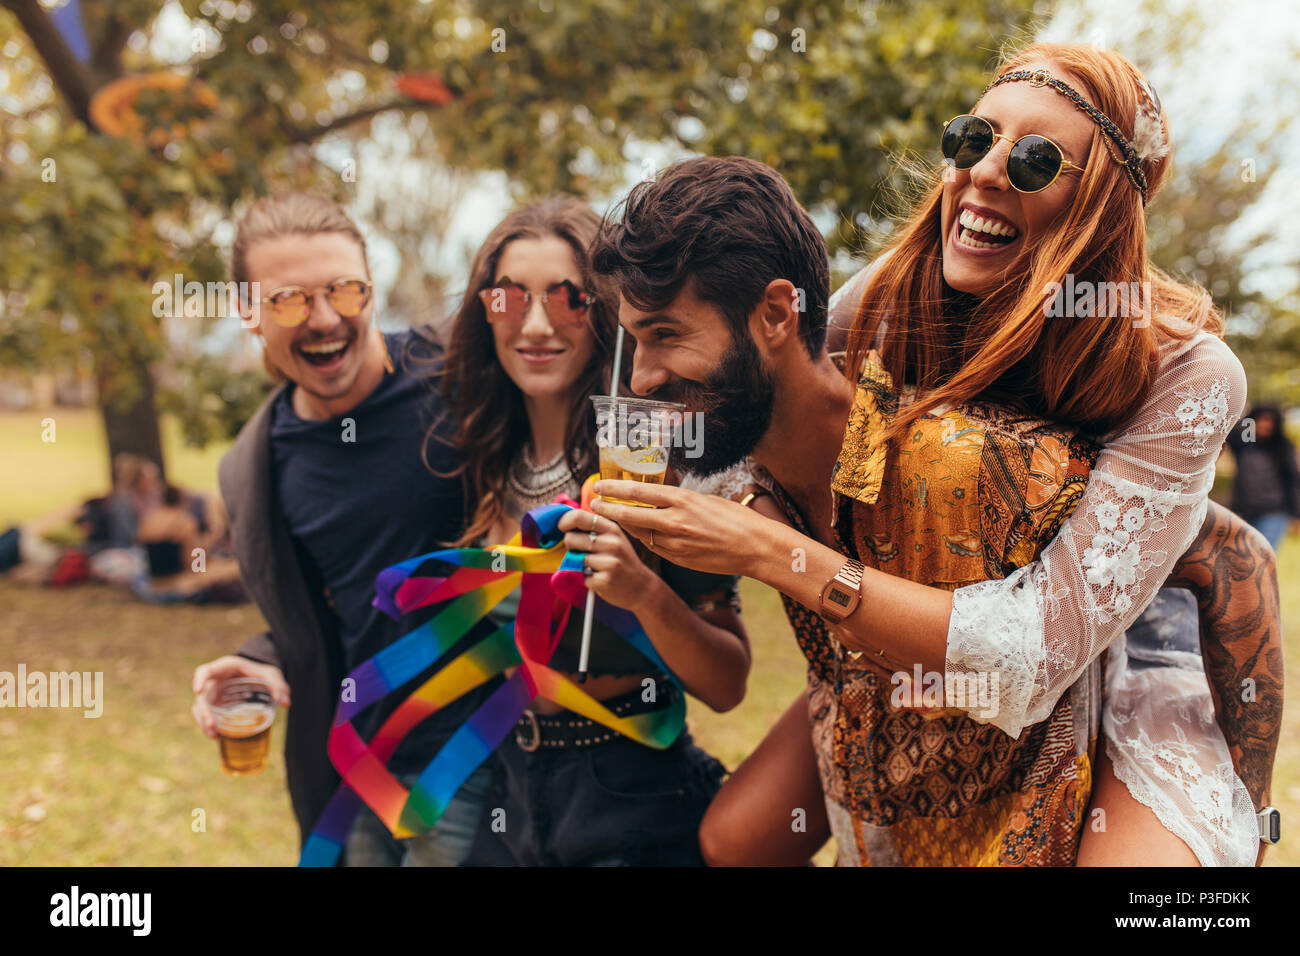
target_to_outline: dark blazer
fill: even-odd
[[[292,704],[288,712],[285,751],[288,790],[304,843],[340,780],[327,755],[327,741],[343,672],[343,655],[336,617],[327,605],[324,590],[310,562],[302,559],[277,506],[272,474],[269,436],[272,405],[284,388],[277,388],[242,429],[233,445],[219,463],[219,485],[229,517],[233,544],[244,582],[269,626],[269,631],[252,638],[237,650],[239,655],[280,667],[291,689]]]

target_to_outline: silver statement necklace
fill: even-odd
[[[510,490],[522,506],[524,512],[549,503],[562,491],[567,491],[571,494],[577,489],[577,485],[567,464],[563,450],[551,460],[541,465],[532,462],[526,442],[509,468],[507,479]]]

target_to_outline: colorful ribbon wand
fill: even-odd
[[[667,675],[678,690],[668,708],[620,718],[548,664],[573,608],[592,595],[583,582],[581,553],[564,550],[558,519],[578,503],[565,496],[524,516],[520,536],[490,549],[460,548],[429,553],[387,568],[377,577],[375,605],[395,618],[421,607],[447,602],[435,616],[357,667],[344,680],[329,739],[329,755],[343,780],[304,846],[298,865],[327,866],[335,864],[361,805],[368,805],[398,839],[432,828],[462,784],[505,737],[534,698],[540,696],[654,749],[668,748],[684,728],[685,703],[681,688],[633,614],[598,599],[591,604],[596,619],[627,641]],[[433,712],[512,667],[518,668],[449,739],[408,791],[387,769],[386,763],[408,732]],[[350,722],[356,715],[439,661],[468,634],[472,645],[433,674],[395,710],[368,744]],[[517,586],[522,591],[514,623],[495,627],[485,615]]]

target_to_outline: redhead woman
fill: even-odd
[[[596,508],[678,563],[702,570],[744,572],[781,590],[809,667],[813,754],[790,753],[789,767],[816,765],[842,862],[1069,864],[1094,853],[1086,823],[1090,797],[1107,801],[1118,823],[1132,806],[1149,813],[1144,861],[1250,863],[1259,847],[1252,796],[1262,803],[1271,763],[1277,712],[1233,713],[1251,744],[1236,773],[1206,689],[1172,655],[1150,670],[1133,667],[1123,637],[1203,529],[1214,460],[1244,401],[1244,374],[1220,338],[1222,319],[1203,293],[1163,275],[1146,260],[1144,208],[1168,168],[1168,141],[1157,97],[1135,68],[1119,56],[1089,47],[1035,45],[1005,64],[971,112],[947,124],[942,145],[951,170],[927,194],[885,258],[855,280],[842,298],[853,314],[845,391],[823,378],[827,357],[814,354],[808,370],[786,344],[792,286],[778,270],[765,277],[745,323],[775,388],[773,431],[802,403],[825,402],[823,423],[804,417],[802,431],[841,431],[842,445],[827,456],[831,501],[781,456],[771,433],[754,442],[754,468],[794,527],[675,489],[641,492],[653,512],[597,501]],[[598,269],[619,276],[625,325],[653,332],[654,318],[679,312],[673,287],[656,290],[652,232],[662,198],[652,185],[629,201],[623,225],[611,225],[593,255]],[[644,384],[689,377],[686,361],[639,341],[636,373]],[[1095,308],[1097,292],[1123,284],[1123,307]],[[1109,840],[1101,854],[1122,863],[1131,841]],[[637,497],[626,484],[601,482],[598,494]],[[796,709],[782,723],[798,741]],[[1253,647],[1278,637],[1252,630]],[[1090,287],[1092,307],[1072,295]],[[992,692],[953,695],[949,686]]]

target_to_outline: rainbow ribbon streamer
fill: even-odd
[[[508,734],[533,699],[540,696],[652,748],[663,749],[675,742],[684,726],[685,702],[678,679],[665,664],[633,614],[596,598],[594,617],[646,656],[678,689],[669,708],[621,718],[548,665],[573,608],[584,606],[587,592],[582,575],[582,553],[565,550],[558,520],[578,504],[563,494],[552,504],[528,512],[511,542],[488,549],[462,548],[432,552],[389,567],[377,576],[375,605],[395,619],[420,607],[446,603],[435,616],[355,668],[344,680],[328,743],[330,757],[343,780],[302,848],[299,866],[333,866],[362,804],[370,807],[397,839],[416,835],[434,826],[461,785]],[[517,669],[452,736],[407,790],[387,769],[387,762],[406,735],[427,716],[512,667]],[[351,723],[355,716],[439,661],[464,640],[470,644],[407,697],[367,744]],[[485,615],[517,587],[522,591],[514,623],[494,628]]]

